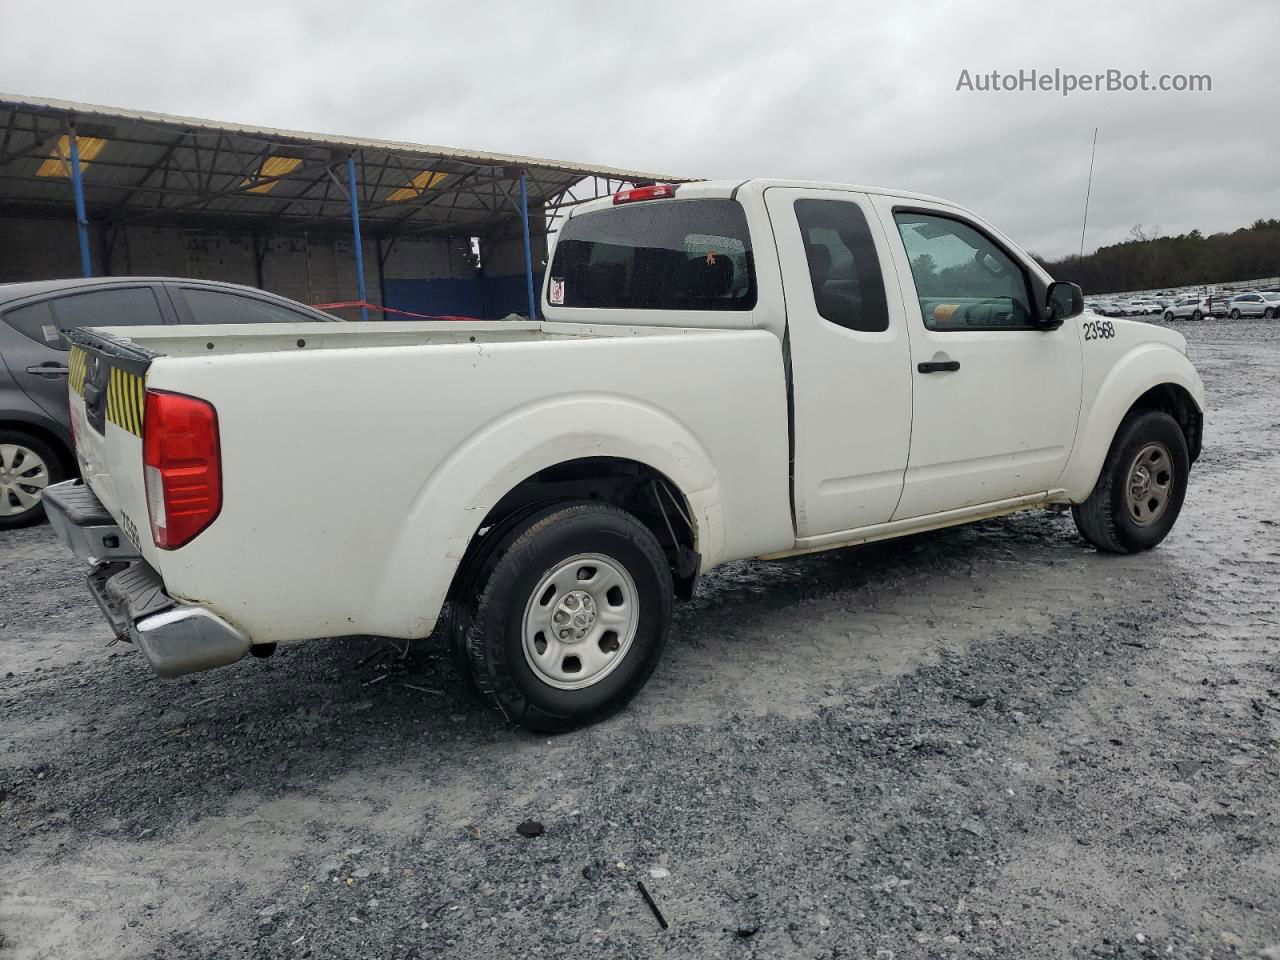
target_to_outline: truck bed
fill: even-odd
[[[508,344],[644,336],[668,336],[683,333],[732,333],[705,329],[508,321],[421,321],[413,322],[354,322],[319,326],[313,323],[283,324],[247,324],[242,326],[202,325],[110,328],[99,328],[98,332],[128,352],[130,348],[145,358],[266,354],[283,352],[401,347],[424,347],[467,344]]]
[[[506,492],[544,469],[577,459],[604,457],[655,465],[689,498],[704,566],[788,548],[795,540],[790,514],[787,406],[780,344],[775,334],[758,330],[479,321],[441,322],[106,328],[73,333],[71,405],[85,480],[176,598],[202,603],[261,643],[360,633],[412,638],[430,633],[456,564],[488,511]],[[151,541],[142,466],[143,396],[149,390],[198,396],[216,409],[221,452],[222,504],[218,518],[188,545],[161,551]],[[115,398],[99,431],[85,417],[86,365]]]

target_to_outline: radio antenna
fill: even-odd
[[[1082,230],[1080,246],[1079,258],[1082,262],[1085,237],[1085,233],[1087,225],[1087,218],[1088,208],[1091,191],[1092,176],[1094,165],[1094,160],[1096,153],[1096,147],[1098,128],[1095,127],[1092,146],[1083,216],[1082,221]]]

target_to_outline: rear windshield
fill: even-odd
[[[743,209],[736,201],[724,199],[674,200],[661,199],[634,203],[571,218],[562,230],[554,251],[547,299],[552,306],[603,308],[678,310],[749,310],[756,304],[756,288],[750,238]]]

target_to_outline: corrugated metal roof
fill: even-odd
[[[479,231],[511,219],[512,187],[521,170],[525,173],[532,207],[545,207],[587,199],[571,191],[585,180],[603,181],[603,193],[622,183],[689,180],[625,169],[431,145],[294,131],[0,93],[0,206],[34,213],[46,208],[63,208],[71,202],[66,177],[40,176],[40,166],[54,156],[71,121],[80,136],[104,141],[89,164],[83,165],[86,199],[92,217],[131,222],[169,222],[199,218],[269,222],[272,229],[337,227],[347,216],[345,156],[356,155],[362,220],[375,233]],[[298,163],[272,162],[277,157],[297,158]]]

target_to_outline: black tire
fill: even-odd
[[[1275,315],[1275,312],[1273,308],[1267,308],[1264,310],[1263,317],[1266,319],[1273,319]]]
[[[1230,319],[1235,320],[1239,320],[1241,316],[1239,309],[1232,309],[1230,313]]]
[[[1114,553],[1129,554],[1153,548],[1165,538],[1178,518],[1186,493],[1190,465],[1186,439],[1177,422],[1165,412],[1135,409],[1121,423],[1114,438],[1093,491],[1083,503],[1073,506],[1072,514],[1080,534],[1098,549]],[[1146,524],[1139,523],[1129,512],[1128,481],[1137,456],[1150,444],[1161,444],[1168,453],[1172,468],[1167,504],[1156,519]]]
[[[1174,315],[1172,311],[1166,311],[1164,314],[1164,318],[1166,322],[1172,322],[1174,319]]]
[[[454,631],[457,652],[481,697],[514,723],[541,733],[560,733],[599,721],[622,709],[640,690],[655,670],[665,647],[671,618],[673,589],[669,563],[653,534],[633,516],[613,506],[591,501],[546,507],[514,525],[488,552],[475,576],[478,598],[473,603],[461,602],[466,609]],[[635,634],[621,659],[600,680],[579,689],[561,689],[547,682],[530,665],[524,649],[524,613],[542,579],[563,562],[582,554],[601,555],[627,571],[636,589],[638,611]]]
[[[455,583],[441,615],[440,630],[451,655],[473,692],[481,699],[485,699],[485,693],[476,682],[476,678],[471,666],[467,640],[476,612],[475,608],[487,578],[492,571],[498,552],[506,546],[510,533],[536,513],[545,512],[546,504],[534,503],[527,506],[498,522],[481,537],[474,539],[464,557]]]
[[[38,437],[19,430],[0,428],[0,446],[17,448],[30,452],[43,461],[47,475],[46,486],[66,479],[62,457],[48,443]],[[0,530],[26,526],[42,521],[45,516],[43,505],[38,502],[34,506],[10,515],[6,509],[15,509],[19,506],[18,494],[12,493],[4,486],[5,464],[0,457],[0,495],[5,501],[0,507],[8,508],[0,511]],[[22,463],[28,461],[14,457],[18,467],[12,479],[22,479]],[[25,492],[30,493],[32,488],[24,487]]]
[[[1196,309],[1192,314],[1190,319],[1194,321],[1200,321],[1203,316],[1200,310]]]

